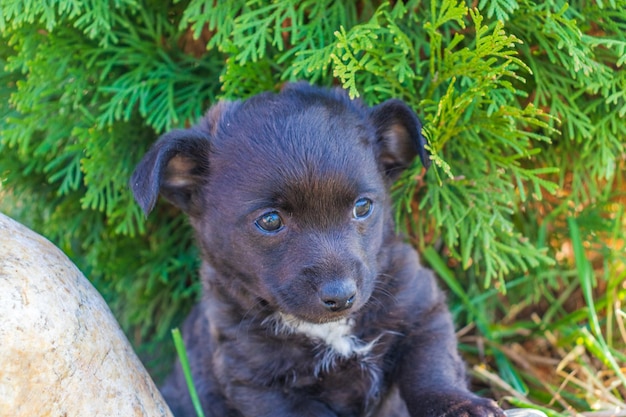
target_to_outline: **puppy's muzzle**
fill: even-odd
[[[357,292],[357,286],[353,279],[343,279],[341,280],[333,280],[323,284],[319,289],[318,293],[319,299],[323,306],[328,310],[332,312],[339,312],[351,308],[356,300]]]

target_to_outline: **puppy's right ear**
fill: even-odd
[[[139,163],[131,177],[130,183],[135,199],[147,216],[151,212],[155,204],[159,193],[176,206],[188,214],[192,215],[200,213],[202,204],[198,195],[202,185],[206,181],[209,169],[208,162],[210,142],[210,137],[208,132],[197,127],[183,130],[174,130],[164,135],[156,142]]]
[[[401,172],[410,165],[415,156],[419,155],[421,161],[424,167],[429,168],[431,161],[426,147],[427,142],[422,133],[422,125],[414,111],[405,103],[396,99],[390,99],[372,108],[370,116],[377,132],[377,142],[378,158],[387,177],[393,180],[397,179]]]

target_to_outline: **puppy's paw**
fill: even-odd
[[[422,394],[408,402],[412,417],[505,417],[503,410],[493,400],[480,397],[468,392],[453,391],[451,392],[442,392]]]

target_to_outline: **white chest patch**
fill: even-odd
[[[337,355],[346,358],[357,355],[360,356],[365,355],[370,352],[377,339],[367,343],[352,334],[354,323],[353,319],[346,318],[338,321],[320,324],[307,322],[287,314],[277,313],[274,319],[277,333],[298,334],[304,335],[313,340],[322,342]]]

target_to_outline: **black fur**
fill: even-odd
[[[418,154],[426,167],[430,164],[418,117],[402,101],[390,100],[372,108],[350,99],[342,89],[326,90],[300,83],[287,85],[279,94],[264,93],[242,102],[223,102],[213,107],[196,127],[165,134],[140,162],[131,180],[132,191],[147,215],[153,207],[159,193],[189,214],[202,254],[203,299],[186,321],[183,331],[195,380],[207,416],[238,416],[501,416],[501,411],[492,401],[480,398],[467,391],[463,364],[458,355],[452,322],[443,296],[432,273],[420,265],[416,252],[395,233],[388,187]],[[161,390],[177,416],[195,415],[179,365]]]

